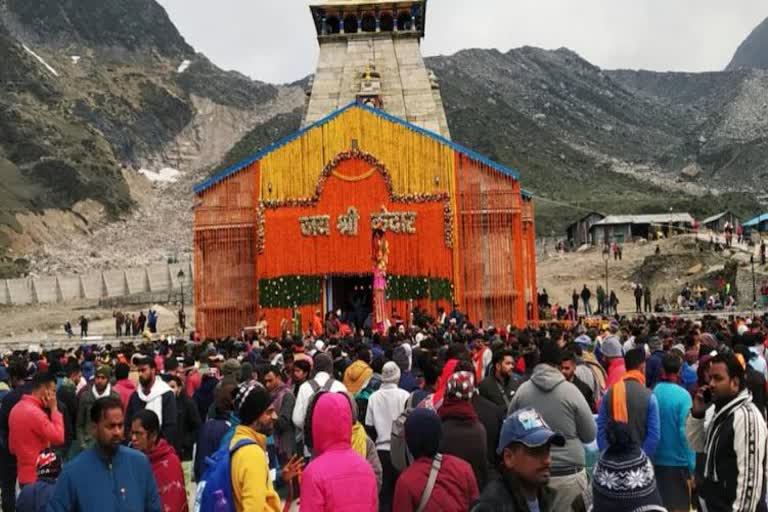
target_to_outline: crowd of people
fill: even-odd
[[[4,354],[0,363],[0,474],[3,512],[121,510],[184,511],[191,507],[201,511],[431,511],[598,512],[766,510],[766,398],[768,318],[677,318],[669,316],[595,316],[570,324],[552,322],[525,329],[477,328],[457,308],[435,319],[422,314],[410,325],[394,325],[386,337],[366,331],[296,335],[195,342],[173,339]]]

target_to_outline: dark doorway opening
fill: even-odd
[[[368,316],[372,311],[372,275],[365,274],[354,276],[329,276],[327,280],[327,302],[330,310],[336,311],[340,309],[342,313],[342,321],[354,325],[358,328],[362,328]]]

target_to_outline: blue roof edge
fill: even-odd
[[[448,146],[461,153],[507,176],[519,181],[519,171],[501,165],[466,147],[449,140],[438,134],[378,109],[354,101],[323,118],[299,130],[292,134],[269,145],[250,157],[229,167],[194,186],[194,193],[198,194],[247,167],[274,151],[300,137],[309,131],[331,121],[351,108],[359,108],[370,112],[394,123],[399,124]],[[534,196],[528,191],[522,191],[523,196],[529,199]]]

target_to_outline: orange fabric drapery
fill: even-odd
[[[257,293],[257,253],[256,206],[258,199],[257,175],[258,162],[241,172],[226,179],[207,192],[205,198],[195,209],[194,245],[195,301],[196,329],[207,337],[239,336],[242,327],[254,325],[256,321]]]
[[[371,245],[371,214],[380,212],[383,205],[389,212],[416,212],[416,234],[386,232],[390,250],[387,272],[391,274],[452,278],[452,252],[445,244],[444,225],[444,201],[402,203],[393,201],[381,174],[377,171],[364,180],[357,181],[340,179],[332,174],[328,179],[317,203],[313,206],[266,208],[264,224],[264,252],[258,256],[259,278],[270,278],[289,275],[372,274]],[[301,216],[330,215],[330,235],[302,236],[299,221]],[[350,207],[355,207],[359,215],[357,236],[340,235],[337,225],[338,216],[347,214]],[[336,171],[346,177],[364,175],[370,171],[371,164],[354,159],[341,162]]]
[[[524,267],[521,199],[519,182],[463,155],[457,154],[457,193],[459,272],[461,305],[474,323],[480,320],[502,327],[509,323],[521,328],[525,325],[524,278]]]

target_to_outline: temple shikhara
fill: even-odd
[[[321,49],[302,129],[195,187],[194,246],[196,326],[203,337],[236,336],[263,317],[268,322],[270,335],[280,335],[282,325],[305,330],[316,312],[341,311],[348,323],[383,330],[399,318],[406,322],[417,306],[434,316],[439,306],[450,312],[455,302],[473,323],[522,326],[537,321],[533,199],[521,189],[519,174],[451,141],[437,80],[426,67],[419,46],[425,31],[427,1],[331,0],[310,7]]]

